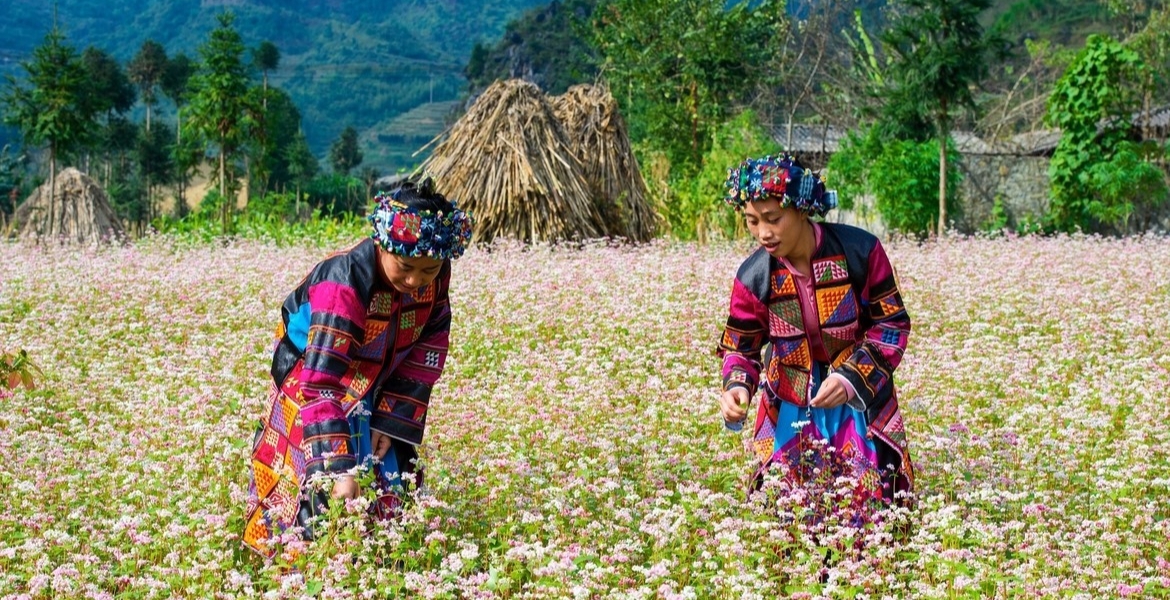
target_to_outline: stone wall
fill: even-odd
[[[1049,159],[1045,157],[1028,156],[967,154],[962,156],[959,165],[963,178],[960,188],[959,206],[953,220],[954,229],[967,233],[985,229],[992,220],[992,212],[997,197],[1001,198],[1008,221],[1008,226],[1014,228],[1023,222],[1039,222],[1047,212],[1050,193],[1048,171]]]
[[[993,221],[993,210],[997,196],[1001,199],[1009,229],[1018,230],[1024,224],[1038,224],[1042,221],[1048,209],[1050,194],[1048,157],[980,154],[963,154],[958,167],[963,176],[958,203],[950,216],[951,228],[962,233],[973,233],[987,230]],[[854,210],[836,210],[828,213],[826,220],[860,226],[884,238],[888,234],[871,196],[855,200]],[[1170,201],[1153,214],[1134,214],[1125,227],[1110,233],[1170,232]]]

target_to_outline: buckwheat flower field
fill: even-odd
[[[1170,597],[1170,238],[950,238],[928,244],[888,243],[914,325],[898,378],[917,472],[917,503],[860,532],[832,516],[813,523],[790,514],[820,499],[789,490],[747,499],[744,485],[752,460],[741,436],[724,429],[716,407],[719,361],[713,356],[734,272],[750,246],[661,243],[646,247],[478,248],[454,264],[452,349],[447,371],[435,393],[425,445],[426,484],[392,527],[376,527],[361,517],[361,500],[335,510],[321,542],[291,545],[269,565],[240,545],[251,435],[264,403],[269,352],[283,297],[330,247],[282,247],[255,242],[188,244],[160,236],[132,246],[86,250],[0,245],[0,350],[25,349],[44,372],[37,389],[0,392],[0,598],[778,598]]]

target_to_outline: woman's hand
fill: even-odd
[[[358,491],[358,485],[355,479],[352,475],[344,475],[335,480],[332,490],[331,497],[334,499],[352,499],[357,497]]]
[[[849,399],[848,392],[844,384],[836,377],[828,377],[822,382],[817,394],[811,401],[810,405],[815,408],[828,409],[837,407],[843,404]]]
[[[734,387],[723,392],[719,400],[720,408],[724,420],[732,423],[745,421],[747,414],[747,407],[750,401],[748,390],[742,387]]]
[[[372,431],[371,440],[373,454],[380,460],[382,460],[391,447],[391,439],[389,436],[378,431]]]

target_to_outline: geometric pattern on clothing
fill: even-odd
[[[883,344],[899,347],[899,351],[904,344],[908,336],[904,330],[889,328],[883,328],[881,332],[880,341]]]
[[[831,365],[836,367],[850,356],[857,342],[856,338],[858,327],[857,322],[852,322],[842,327],[834,328],[830,327],[823,328],[821,332],[822,342]]]
[[[804,333],[803,326],[803,319],[800,307],[799,299],[794,297],[790,299],[771,302],[769,306],[769,312],[781,321],[797,331],[797,335]],[[779,324],[775,327],[778,329],[789,330]]]
[[[781,268],[773,272],[771,280],[771,288],[773,296],[784,296],[795,295],[797,292],[794,278],[790,272],[786,269]]]
[[[790,323],[778,316],[776,312],[770,310],[768,314],[769,326],[769,333],[772,338],[790,338],[804,335],[803,329]]]
[[[892,293],[887,296],[877,301],[876,305],[880,312],[881,316],[890,316],[904,310],[904,306],[901,299],[900,294]]]
[[[428,351],[425,353],[424,364],[429,367],[436,368],[439,366],[439,361],[441,353],[437,351]]]
[[[373,292],[368,311],[369,315],[374,315],[389,316],[393,313],[395,308],[394,304],[394,294],[389,292]]]
[[[778,360],[781,364],[796,367],[805,370],[811,369],[811,355],[807,338],[803,337],[793,340],[773,340],[773,360]]]
[[[724,330],[721,346],[724,350],[739,351],[743,349],[757,347],[762,344],[762,331],[744,331],[728,326]]]
[[[830,283],[847,279],[848,277],[847,262],[845,256],[836,256],[813,262],[814,281],[819,284]]]
[[[415,342],[421,335],[423,323],[419,322],[416,318],[416,310],[411,310],[402,312],[399,322],[399,328],[396,344],[396,348],[403,348]]]
[[[775,423],[764,406],[765,402],[761,402],[755,430],[753,437],[752,446],[754,451],[761,462],[765,461],[770,457],[774,450]]]
[[[819,288],[815,290],[818,312],[822,326],[840,325],[856,320],[858,314],[857,307],[852,288],[849,284],[825,288]]]
[[[809,372],[781,364],[777,358],[773,357],[768,366],[768,380],[769,386],[781,400],[800,406],[807,405],[810,376]]]
[[[435,296],[435,286],[429,285],[429,284],[417,290],[414,294],[403,294],[402,298],[404,307],[418,303],[429,303],[433,301]]]
[[[269,410],[262,422],[262,428],[252,452],[252,492],[255,496],[249,502],[243,541],[255,550],[267,556],[272,555],[264,542],[270,538],[273,526],[280,531],[292,525],[299,500],[300,476],[304,471],[303,425],[298,404],[273,385],[269,393]]]
[[[355,356],[361,358],[369,360],[381,360],[385,355],[392,334],[390,321],[379,319],[367,319],[364,342],[355,352]]]

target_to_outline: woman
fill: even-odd
[[[270,539],[293,527],[300,526],[303,537],[311,538],[309,519],[323,510],[325,498],[312,490],[311,480],[325,479],[333,499],[350,499],[360,495],[355,473],[360,467],[376,469],[375,488],[379,498],[371,512],[386,518],[397,508],[402,473],[414,473],[415,448],[423,438],[431,389],[443,371],[448,348],[450,261],[462,255],[471,237],[471,218],[440,194],[426,180],[418,186],[409,184],[376,199],[370,238],[317,264],[284,302],[272,364],[270,402],[252,451],[253,477],[244,533],[245,544],[266,555],[271,555]]]
[[[748,403],[759,387],[763,390],[755,422],[753,444],[761,463],[754,477],[757,486],[767,468],[777,465],[787,478],[801,483],[827,464],[856,480],[855,498],[859,505],[881,504],[912,488],[913,472],[892,376],[905,350],[911,326],[888,259],[877,237],[852,226],[814,222],[837,204],[834,192],[828,192],[818,177],[789,157],[748,159],[730,172],[725,200],[744,215],[749,230],[760,246],[740,265],[731,295],[730,312],[719,348],[724,385],[719,402],[724,420],[732,425],[746,419]],[[833,457],[828,456],[826,446],[834,447]]]

